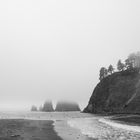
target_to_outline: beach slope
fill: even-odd
[[[0,120],[0,140],[61,140],[61,139],[54,130],[53,127],[53,121],[39,120],[32,120],[14,119],[3,119],[5,120]]]

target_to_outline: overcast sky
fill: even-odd
[[[51,99],[56,102],[57,100],[64,99],[77,101],[82,107],[86,105],[91,95],[94,88],[99,81],[99,70],[101,66],[108,67],[109,63],[115,66],[119,58],[123,60],[132,52],[140,51],[140,0],[5,0],[0,2],[0,110],[5,109],[29,109],[32,104],[34,104],[38,106],[48,99]]]

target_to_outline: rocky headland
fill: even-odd
[[[84,110],[84,112],[95,113],[134,113],[140,113],[140,72],[139,68],[132,68],[134,69],[123,70],[125,71],[116,72],[106,77],[100,81],[97,85],[94,90],[87,106]]]

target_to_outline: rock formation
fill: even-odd
[[[39,108],[39,111],[42,111],[43,109],[43,107],[41,105]]]
[[[52,103],[52,101],[46,101],[43,106],[42,109],[43,112],[50,112],[54,111]],[[40,111],[41,111],[41,110],[40,109]]]
[[[37,107],[33,105],[31,108],[31,111],[37,111]]]
[[[127,70],[119,72],[116,72],[100,81],[95,88],[87,106],[84,110],[84,112],[95,113],[140,113],[140,74],[139,69],[135,68],[136,69]]]
[[[56,111],[62,112],[65,111],[80,111],[79,105],[78,104],[74,102],[60,101],[59,101],[56,106],[55,112]]]

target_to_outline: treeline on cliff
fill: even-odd
[[[140,52],[136,52],[138,53],[131,53],[125,61],[123,63],[121,59],[119,61],[118,59],[117,66],[117,71],[115,72],[119,71],[132,70],[137,68],[138,70],[140,67]],[[100,81],[101,80],[108,76],[109,75],[113,74],[115,71],[115,67],[114,69],[113,65],[110,64],[108,67],[109,68],[101,67],[99,77]]]
[[[140,113],[140,53],[138,52],[136,53],[130,54],[126,60],[125,59],[124,63],[120,60],[118,61],[117,66],[117,71],[115,71],[115,68],[111,65],[110,65],[107,70],[105,67],[101,67],[99,77],[100,81],[95,88],[87,106],[84,110],[84,112],[97,113]]]

